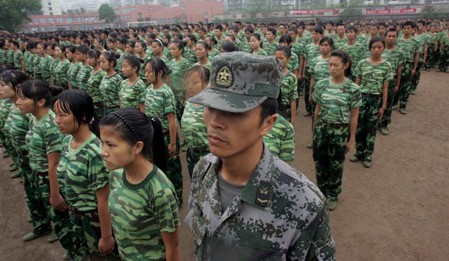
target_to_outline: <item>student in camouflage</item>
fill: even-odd
[[[34,72],[33,63],[34,60],[36,55],[35,53],[36,51],[36,46],[37,44],[33,42],[28,42],[26,48],[27,49],[24,55],[25,62],[25,66],[26,74],[29,76],[27,77],[32,77]]]
[[[205,42],[201,41],[195,44],[195,54],[197,58],[198,62],[197,62],[193,65],[199,65],[203,66],[209,70],[211,69],[211,64],[209,58],[208,59],[209,53],[209,45]]]
[[[316,103],[314,115],[315,120],[313,136],[313,157],[315,164],[316,177],[318,186],[327,199],[329,210],[333,210],[337,207],[338,196],[341,192],[343,169],[345,158],[345,154],[351,149],[355,142],[355,136],[359,111],[359,108],[362,104],[362,97],[359,86],[355,84],[349,79],[345,75],[350,73],[350,55],[343,51],[338,50],[332,52],[329,61],[330,77],[317,82],[313,98]]]
[[[191,64],[194,64],[198,62],[198,59],[196,55],[196,47],[197,41],[194,35],[193,34],[189,34],[183,38],[186,43],[186,45],[184,48],[183,57],[188,60]]]
[[[276,120],[277,99],[281,84],[281,64],[273,57],[262,57],[239,52],[221,54],[213,60],[210,86],[197,95],[191,98],[191,102],[202,104],[206,107],[204,111],[204,118],[207,128],[210,153],[197,164],[193,174],[189,203],[190,210],[186,220],[193,232],[196,260],[302,260],[315,258],[319,260],[335,260],[335,247],[330,231],[325,199],[318,189],[305,176],[271,154],[263,142],[263,136],[269,132]]]
[[[263,45],[261,41],[261,38],[259,34],[257,33],[253,33],[250,38],[249,44],[250,42],[251,49],[250,53],[255,55],[259,55],[266,56],[268,55],[266,51],[263,48],[262,50]]]
[[[78,89],[78,84],[76,79],[79,71],[82,67],[82,63],[77,60],[76,48],[75,46],[71,46],[67,48],[65,53],[67,58],[70,62],[70,65],[67,71],[67,75],[68,87],[70,89]]]
[[[275,38],[276,36],[276,29],[272,28],[268,28],[267,32],[265,36],[266,40],[266,42],[264,42],[263,50],[269,55],[271,56],[274,55],[276,49],[278,45],[278,43]]]
[[[164,61],[165,65],[169,63],[169,59],[164,55],[164,46],[163,42],[159,39],[155,39],[152,44],[152,57],[158,58]]]
[[[64,249],[71,253],[72,245],[72,239],[68,229],[70,226],[67,210],[68,206],[60,192],[56,171],[60,156],[60,152],[62,148],[62,137],[55,123],[55,115],[50,108],[53,94],[54,95],[61,91],[61,87],[56,88],[50,87],[45,82],[38,80],[27,81],[22,84],[18,94],[17,105],[23,114],[29,113],[34,116],[34,121],[26,135],[26,141],[28,149],[29,163],[32,171],[35,194],[36,199],[39,203],[33,211],[38,212],[42,220],[42,227],[41,231],[34,230],[23,237],[23,241],[29,241],[48,233],[51,232],[50,219],[54,224],[55,233]]]
[[[203,118],[204,105],[192,103],[188,100],[200,92],[208,86],[210,75],[210,71],[205,67],[199,65],[195,65],[187,72],[186,83],[186,105],[181,121],[183,136],[186,148],[187,148],[186,153],[189,174],[191,179],[195,164],[203,157],[209,153],[207,137],[207,130]]]
[[[288,64],[291,58],[291,52],[289,48],[284,46],[279,46],[276,50],[274,56],[281,62],[282,66],[282,83],[279,98],[278,100],[279,104],[279,108],[278,113],[282,116],[293,125],[296,119],[296,112],[298,96],[297,87],[297,79],[295,75],[287,68],[287,64]]]
[[[355,74],[355,70],[358,63],[362,58],[363,53],[367,52],[366,51],[366,47],[356,41],[356,37],[358,32],[356,27],[352,26],[348,26],[346,30],[346,38],[348,39],[347,43],[343,45],[338,48],[339,49],[346,52],[350,55],[352,65],[350,74],[346,77],[354,81],[355,81],[356,76]]]
[[[14,52],[14,66],[16,70],[19,70],[25,72],[25,64],[24,55],[22,51],[19,47],[19,43],[16,41],[12,41],[11,44],[12,44],[12,48]]]
[[[88,46],[83,45],[76,47],[76,51],[77,61],[81,63],[81,66],[76,76],[76,85],[78,89],[87,91],[87,82],[89,79],[92,73],[93,68],[88,64],[87,54],[89,50]]]
[[[103,144],[102,155],[107,166],[112,171],[110,178],[109,211],[115,238],[117,243],[120,256],[123,260],[181,260],[179,247],[178,228],[180,224],[177,201],[173,185],[159,167],[166,164],[167,158],[165,146],[162,142],[161,126],[155,120],[148,117],[134,108],[125,108],[114,111],[103,118],[100,122],[101,139]],[[147,160],[153,150],[153,154],[154,164]]]
[[[213,36],[209,35],[210,36],[205,37],[205,42],[210,46],[209,53],[209,60],[211,60],[220,53],[220,49],[219,51],[215,46],[217,44],[217,40]]]
[[[145,73],[144,64],[152,57],[146,54],[147,46],[145,42],[141,40],[137,40],[134,46],[134,53],[136,57],[140,59],[141,63],[140,69],[139,72],[139,76],[144,82],[146,81],[145,77]]]
[[[449,31],[446,31],[446,32],[443,36],[440,42],[439,51],[439,68],[440,72],[446,72],[448,68],[449,64]]]
[[[119,108],[120,104],[119,96],[120,86],[123,79],[121,77],[115,70],[117,62],[116,55],[111,52],[104,52],[100,55],[99,62],[101,68],[104,72],[104,76],[101,81],[99,88],[100,99],[97,106],[102,109],[98,110],[102,113],[99,117],[100,119],[106,115],[114,110]]]
[[[284,46],[289,48],[291,52],[291,57],[287,65],[288,70],[291,72],[297,77],[299,76],[299,69],[300,71],[299,63],[299,59],[296,53],[293,51],[292,42],[293,41],[291,36],[287,34],[285,34],[279,38],[279,46]]]
[[[414,36],[418,41],[419,42],[418,47],[419,57],[416,72],[414,75],[411,80],[411,94],[414,95],[416,94],[416,91],[420,81],[421,72],[424,66],[424,63],[428,56],[428,47],[429,37],[425,30],[424,24],[425,22],[421,20],[415,24],[415,28],[416,32]]]
[[[191,63],[186,59],[182,57],[182,54],[184,49],[183,42],[175,40],[171,42],[169,46],[171,54],[173,58],[167,65],[170,70],[170,86],[172,89],[176,99],[176,114],[178,121],[180,121],[184,109],[185,99],[185,79],[187,71],[191,67]]]
[[[396,46],[397,36],[398,38],[398,32],[394,29],[389,29],[385,35],[386,47],[382,55],[385,60],[391,64],[392,68],[393,76],[393,80],[389,81],[387,106],[381,121],[379,125],[380,130],[383,135],[388,135],[389,131],[388,126],[391,122],[392,108],[395,97],[398,93],[400,85],[401,80],[404,55],[401,49]]]
[[[182,203],[182,169],[179,154],[179,138],[177,132],[176,121],[176,99],[173,92],[169,86],[162,81],[167,76],[168,68],[162,60],[156,58],[152,58],[145,64],[145,71],[147,79],[147,83],[150,84],[145,93],[145,112],[148,117],[155,117],[159,119],[161,123],[164,141],[168,152],[167,169],[163,168],[159,166],[171,181],[175,188],[179,203]]]
[[[69,231],[72,241],[72,247],[68,254],[71,260],[83,260],[89,255],[109,254],[114,248],[114,242],[110,218],[108,213],[109,179],[108,171],[101,156],[101,142],[90,130],[90,122],[94,115],[94,106],[92,98],[84,91],[78,90],[66,90],[57,97],[54,105],[55,121],[61,133],[66,135],[63,141],[60,161],[57,170],[57,174],[61,189],[61,194],[69,207],[67,210],[70,216],[70,224]]]
[[[293,125],[286,119],[281,115],[277,113],[277,118],[271,130],[264,136],[263,140],[267,147],[273,155],[286,162],[290,164],[294,161],[295,155],[295,131]]]
[[[137,108],[144,113],[144,105],[146,85],[138,76],[141,64],[138,58],[134,56],[129,55],[122,59],[122,75],[126,79],[122,81],[120,85],[119,98],[121,108],[132,107]]]
[[[11,149],[8,143],[7,145],[5,139],[4,133],[5,135],[4,128],[5,122],[7,118],[11,108],[12,104],[11,100],[6,98],[7,99],[1,99],[0,102],[0,144],[6,147],[7,153],[6,155],[9,156],[8,151],[9,150]]]
[[[87,64],[92,68],[92,72],[87,82],[86,91],[92,99],[94,103],[95,110],[94,115],[94,120],[92,123],[92,131],[97,135],[99,135],[98,122],[104,113],[103,110],[103,103],[101,102],[102,98],[100,90],[100,84],[106,73],[102,70],[99,62],[99,58],[101,54],[97,49],[90,49],[87,54]]]
[[[52,75],[51,68],[51,64],[52,64],[54,60],[52,56],[53,54],[53,45],[47,45],[43,52],[42,58],[39,64],[41,76],[41,79],[47,83],[48,84],[50,84],[50,79]]]
[[[401,85],[399,91],[398,97],[399,101],[399,111],[402,115],[407,113],[406,108],[408,101],[410,95],[412,90],[412,85],[411,81],[415,74],[416,74],[419,60],[419,41],[412,35],[413,31],[414,23],[410,21],[406,21],[402,26],[403,32],[404,33],[403,37],[398,40],[397,45],[404,53],[404,58],[401,81]]]
[[[350,159],[351,162],[363,161],[363,167],[370,168],[372,164],[372,156],[374,149],[376,134],[379,124],[387,107],[388,91],[389,81],[393,80],[393,70],[391,64],[381,57],[385,47],[385,40],[380,37],[373,37],[369,43],[369,49],[371,53],[371,57],[360,61],[357,66],[356,73],[357,73],[356,84],[360,86],[362,94],[362,105],[360,110],[356,135],[356,153]]]
[[[66,58],[65,53],[66,47],[62,45],[60,45],[55,47],[55,57],[60,60],[54,69],[53,73],[54,83],[55,85],[63,87],[64,89],[68,89],[68,81],[67,72],[70,66],[70,61]]]

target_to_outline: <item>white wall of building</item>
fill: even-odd
[[[42,9],[41,9],[44,15],[61,15],[62,13],[61,8],[61,4],[60,0],[41,0]]]

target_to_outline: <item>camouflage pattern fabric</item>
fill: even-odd
[[[420,46],[420,44],[417,38],[413,37],[408,39],[407,40],[403,38],[399,38],[397,42],[397,46],[403,51],[404,55],[404,62],[411,63],[413,63],[415,53],[419,52]]]
[[[421,59],[418,61],[417,70],[416,68],[416,73],[412,76],[410,84],[410,88],[411,92],[417,91],[416,90],[419,84],[420,80],[421,72],[423,68],[423,63]]]
[[[184,105],[185,99],[185,80],[186,74],[188,70],[191,66],[191,64],[188,60],[183,58],[179,61],[172,59],[168,64],[170,71],[170,85],[176,98],[178,110],[176,111],[180,121],[180,119]]]
[[[101,99],[101,101],[103,104],[103,113],[104,113],[101,117],[105,116],[105,115],[114,110],[120,107],[120,102],[119,95],[121,83],[123,80],[119,74],[115,73],[114,75],[110,76],[105,75],[102,79],[99,87]]]
[[[195,50],[193,50],[187,47],[185,47],[182,56],[186,59],[192,64],[193,64],[199,61],[198,60],[196,56]]]
[[[34,76],[33,75],[34,70],[33,67],[33,62],[35,54],[34,54],[29,51],[25,51],[24,55],[25,65],[26,74],[30,77]]]
[[[441,41],[442,46],[443,44],[442,51],[440,52],[439,59],[439,70],[442,72],[446,72],[449,65],[449,36],[446,34],[444,38]]]
[[[278,42],[276,41],[271,42],[271,43],[267,41],[263,43],[263,48],[262,48],[267,54],[268,55],[272,56],[272,54],[273,56],[278,45]]]
[[[409,98],[411,94],[411,86],[412,86],[411,82],[412,74],[411,76],[413,64],[414,63],[404,62],[403,66],[402,71],[401,81],[399,91],[397,98],[399,101],[399,106],[401,109],[405,109],[407,105]],[[397,100],[393,103],[397,105]]]
[[[385,61],[381,63],[376,65],[372,65],[367,59],[362,59],[357,65],[356,72],[356,76],[361,79],[360,87],[362,93],[375,94],[381,94],[382,92],[383,84],[393,79],[393,71],[392,67],[389,62]]]
[[[53,62],[53,58],[51,56],[47,55],[46,56],[42,58],[39,64],[40,70],[41,79],[47,83],[51,82],[50,81],[50,77],[52,76],[50,69],[51,63]]]
[[[295,75],[290,71],[288,71],[288,73],[282,77],[282,83],[280,92],[281,94],[281,103],[279,107],[278,113],[282,115],[286,120],[290,122],[291,120],[291,103],[299,98],[297,90],[297,79]]]
[[[288,62],[287,67],[291,72],[295,72],[295,70],[299,72],[299,60],[298,56],[294,53],[292,51],[290,61]]]
[[[81,67],[76,77],[77,84],[77,88],[81,90],[88,91],[88,81],[92,73],[93,69],[91,66],[85,65],[81,65]]]
[[[362,59],[363,55],[362,54],[366,52],[366,47],[359,43],[354,43],[356,44],[350,45],[346,44],[340,47],[339,49],[348,53],[351,59],[351,75],[347,76],[349,78],[353,81],[355,81],[356,75],[356,69],[358,62]]]
[[[177,134],[176,141],[176,154],[173,156],[168,158],[167,163],[167,170],[166,175],[172,183],[175,189],[175,192],[178,200],[178,204],[181,205],[183,201],[182,197],[183,185],[182,167],[179,155],[179,151],[180,145],[179,141],[179,137]],[[168,133],[164,133],[164,141],[167,148],[170,142],[170,138]]]
[[[81,62],[77,62],[75,63],[71,63],[67,72],[68,80],[68,81],[72,87],[72,88],[77,89],[79,88],[77,78],[77,76],[82,66],[82,64]]]
[[[1,99],[0,102],[0,144],[4,145],[5,143],[5,137],[4,126],[12,105],[12,103],[10,99]]]
[[[119,98],[121,105],[122,108],[130,107],[139,108],[139,104],[144,103],[145,99],[146,84],[144,83],[142,79],[139,78],[138,80],[131,85],[129,85],[129,83],[127,79],[123,80],[120,85]]]
[[[165,248],[161,236],[161,232],[174,232],[180,224],[177,201],[173,185],[163,172],[153,165],[153,169],[143,181],[137,184],[132,184],[127,181],[123,170],[118,170],[111,172],[110,183],[109,210],[115,238],[118,245],[119,253],[123,260],[165,260]]]
[[[324,197],[316,186],[302,174],[274,156],[265,148],[259,163],[247,184],[241,193],[235,197],[228,207],[224,208],[221,203],[218,182],[220,160],[211,154],[200,160],[193,173],[189,203],[189,211],[186,220],[192,230],[195,246],[195,256],[196,260],[294,260],[335,260],[335,245],[330,233],[328,221],[328,213]]]
[[[219,50],[215,48],[213,50],[209,51],[209,57],[208,55],[209,60],[211,60],[215,57],[220,54],[220,50]]]
[[[71,64],[69,60],[65,59],[64,61],[59,62],[55,69],[54,70],[54,80],[55,85],[64,87],[66,90],[68,86],[68,77],[67,73]]]
[[[342,48],[343,46],[347,45],[348,41],[349,40],[345,37],[341,38],[337,35],[333,40],[334,41],[333,44],[333,48],[334,50],[338,50]]]
[[[396,76],[394,79],[389,82],[387,106],[385,110],[381,121],[379,125],[379,128],[387,128],[390,123],[391,123],[392,109],[394,104],[395,96],[395,89],[397,82]]]
[[[293,125],[290,124],[290,122],[280,115],[278,113],[278,117],[273,126],[271,130],[265,135],[263,139],[267,147],[273,155],[288,163],[294,162],[295,154],[295,131]]]
[[[43,57],[40,56],[36,54],[34,57],[33,64],[32,62],[34,70],[33,71],[33,77],[36,79],[42,79],[40,64]]]
[[[106,74],[107,73],[101,70],[97,70],[99,71],[92,71],[89,78],[88,78],[86,87],[86,91],[92,98],[94,103],[98,103],[101,102],[102,98],[101,93],[99,87],[103,78]]]
[[[194,165],[198,162],[200,158],[206,155],[209,151],[208,147],[207,130],[206,126],[204,122],[203,117],[204,105],[195,105],[190,102],[187,102],[185,108],[181,121],[182,128],[184,141],[187,148],[187,155],[188,169],[191,178],[193,171]]]
[[[53,78],[55,77],[55,70],[57,66],[60,63],[61,59],[59,58],[55,58],[57,59],[53,59],[50,64],[50,73]]]
[[[251,51],[252,54],[255,55],[268,56],[268,53],[263,49],[259,49],[259,51],[255,52]]]
[[[320,49],[319,45],[316,45],[312,43],[305,47],[304,58],[307,62],[305,70],[310,71],[313,67],[310,66],[310,62],[316,57],[320,56]]]
[[[198,62],[194,63],[191,67],[191,68],[195,66],[195,65],[199,65],[204,67],[208,69],[210,72],[211,68],[211,63],[208,59],[208,63],[204,65],[203,65]]]
[[[169,124],[167,116],[168,113],[173,113],[176,115],[175,108],[176,110],[176,104],[175,97],[172,91],[168,85],[165,84],[158,89],[154,89],[152,84],[146,91],[145,96],[145,112],[148,117],[152,117],[153,116],[157,117],[160,121],[162,126],[163,132],[169,132]]]
[[[55,116],[54,112],[50,110],[47,114],[38,121],[35,120],[26,135],[26,140],[28,147],[29,152],[30,166],[34,171],[39,172],[44,172],[48,171],[48,163],[47,154],[54,152],[60,152],[62,148],[62,136],[57,127],[55,121]]]
[[[14,50],[10,49],[8,49],[7,54],[7,63],[11,65],[14,65]]]
[[[315,58],[310,62],[310,69],[311,73],[314,77],[314,85],[321,80],[326,78],[330,76],[329,67],[329,59],[327,58],[323,58],[319,56]]]
[[[0,63],[7,63],[7,51],[3,49],[0,49]]]
[[[24,55],[22,51],[20,50],[18,50],[14,52],[14,65],[15,69],[20,70],[22,70],[22,60],[24,60]]]
[[[404,55],[401,49],[397,47],[393,48],[395,49],[385,49],[383,53],[382,54],[382,58],[384,59],[391,64],[393,76],[396,76],[398,66],[403,64],[404,60]]]
[[[346,151],[346,147],[349,137],[349,124],[334,124],[328,123],[319,117],[314,129],[313,138],[313,157],[315,164],[315,168],[317,183],[318,187],[327,199],[336,200],[338,199],[338,195],[341,193],[342,177]]]
[[[368,94],[362,94],[362,105],[359,112],[358,122],[356,134],[356,156],[360,159],[368,161],[372,161],[372,154],[373,154],[377,130],[381,119],[379,119],[379,110],[382,105],[382,100],[381,95],[375,96]]]

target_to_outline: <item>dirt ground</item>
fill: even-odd
[[[347,160],[344,173],[343,189],[337,209],[330,214],[332,233],[336,243],[338,260],[447,260],[449,253],[449,207],[449,156],[449,117],[449,73],[431,72],[423,72],[417,94],[411,97],[406,116],[394,111],[390,134],[386,136],[378,135],[373,160],[373,166],[366,170],[361,163],[352,163]],[[16,180],[12,180],[8,171],[9,159],[0,159],[0,260],[61,260],[64,253],[59,243],[48,244],[45,237],[26,243],[22,242],[22,236],[31,230],[31,225],[27,221],[27,211],[25,204],[23,186]],[[303,117],[300,110],[296,127],[297,138],[295,166],[315,182],[312,151],[305,146],[311,141],[310,117]],[[183,222],[180,241],[183,260],[193,260],[193,246],[189,230]],[[187,203],[189,179],[185,170],[185,185],[184,198]],[[182,219],[186,214],[186,205],[181,210]]]

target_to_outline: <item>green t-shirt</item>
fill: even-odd
[[[288,62],[287,67],[289,71],[294,72],[295,70],[299,71],[299,60],[298,56],[294,53],[292,51],[290,61]]]
[[[32,64],[33,64],[33,72],[34,78],[39,79],[41,79],[41,70],[40,65],[42,59],[44,59],[40,56],[36,54],[34,57]]]
[[[2,63],[6,63],[7,61],[7,51],[4,49],[0,49],[0,62]]]
[[[186,74],[188,70],[191,66],[191,63],[186,59],[184,58],[179,61],[177,61],[173,59],[169,62],[168,66],[170,70],[170,86],[172,89],[178,101],[184,101],[185,97],[185,80]]]
[[[104,76],[105,76],[106,72],[99,70],[96,72],[92,71],[92,72],[87,82],[86,89],[88,93],[92,98],[94,103],[102,101],[101,100],[101,95],[99,87]]]
[[[25,137],[28,130],[30,120],[29,116],[22,114],[19,108],[18,108],[12,103],[10,109],[8,116],[5,121],[4,128],[5,137],[10,140],[11,145],[17,150],[15,151],[20,151],[27,150],[27,145],[25,141]]]
[[[345,45],[347,45],[348,39],[345,37],[341,38],[337,35],[333,40],[334,41],[333,44],[333,49],[336,50],[340,49]]]
[[[63,141],[60,160],[57,170],[58,180],[62,183],[61,186],[65,199],[70,206],[75,208],[79,211],[90,211],[97,210],[97,204],[96,191],[108,185],[109,181],[109,172],[105,165],[101,155],[101,141],[92,133],[90,137],[82,144],[78,148],[73,149],[70,144],[73,139],[73,136],[66,136]]]
[[[20,50],[16,50],[14,53],[14,66],[17,70],[21,70],[22,68],[22,60],[24,60],[24,55],[22,51]]]
[[[321,55],[312,60],[310,64],[311,68],[311,73],[314,77],[314,85],[319,81],[326,78],[330,76],[329,67],[329,59],[327,58],[322,58]]]
[[[91,75],[93,69],[92,67],[87,65],[85,66],[81,65],[81,67],[76,77],[77,85],[78,89],[87,91],[88,87],[88,81]]]
[[[397,73],[397,69],[399,65],[403,64],[404,59],[404,55],[402,51],[402,50],[397,47],[393,48],[395,49],[385,49],[383,53],[382,54],[382,58],[383,58],[392,65],[393,75],[394,77]]]
[[[195,50],[193,50],[187,47],[185,47],[182,56],[186,59],[192,64],[196,63],[198,60],[196,56],[196,54]]]
[[[305,49],[304,56],[304,58],[307,62],[306,67],[309,72],[313,67],[310,66],[311,61],[315,58],[319,56],[320,56],[320,48],[318,44],[316,45],[315,46],[312,42],[311,44],[307,45]]]
[[[70,65],[68,71],[67,70],[68,81],[71,85],[73,88],[78,89],[77,75],[80,70],[82,66],[82,64],[81,62],[78,62],[74,63],[70,63]]]
[[[355,72],[356,66],[360,60],[366,58],[362,56],[366,53],[366,48],[361,44],[356,42],[355,44],[351,45],[346,44],[340,47],[340,50],[344,51],[348,53],[351,59],[351,71],[352,75],[355,75]]]
[[[55,74],[55,70],[58,64],[60,63],[61,59],[59,58],[55,59],[53,59],[50,64],[50,72],[51,76],[53,76],[54,78]]]
[[[268,56],[268,53],[263,49],[259,49],[259,51],[255,52],[250,52],[255,55]]]
[[[385,60],[385,61],[377,65],[373,65],[366,59],[362,59],[358,64],[356,70],[356,76],[361,79],[360,87],[362,93],[373,94],[381,94],[384,83],[389,81],[393,79],[393,72],[391,64]]]
[[[202,148],[200,149],[208,148],[207,129],[203,119],[204,106],[200,105],[194,106],[191,102],[187,102],[182,116],[181,122],[184,140],[188,148]]]
[[[274,55],[276,49],[278,45],[278,42],[274,41],[270,43],[270,42],[267,41],[263,43],[263,51],[264,49],[266,53],[271,56]]]
[[[62,135],[59,130],[55,122],[55,114],[50,110],[47,114],[38,121],[34,119],[33,123],[26,135],[26,141],[28,146],[29,158],[29,162],[31,169],[37,172],[44,172],[48,171],[48,161],[47,154],[54,152],[60,152],[62,148]]]
[[[55,69],[54,68],[54,73],[55,85],[60,86],[62,86],[68,83],[68,77],[67,73],[71,64],[69,60],[65,59],[64,61],[59,62]]]
[[[419,42],[417,38],[413,37],[410,38],[406,40],[404,38],[400,38],[397,42],[397,47],[398,47],[403,50],[404,56],[404,62],[409,63],[413,63],[414,61],[414,57],[415,53],[419,52]]]
[[[272,128],[269,133],[266,134],[263,139],[268,148],[272,154],[283,160],[287,162],[293,162],[295,155],[295,133],[294,128],[285,118],[278,114],[278,117]]]
[[[120,99],[121,107],[123,108],[130,107],[139,108],[139,104],[144,103],[145,99],[145,96],[146,86],[142,79],[139,78],[138,80],[131,85],[129,85],[129,83],[127,79],[123,80],[120,85],[119,97]]]
[[[349,124],[350,122],[351,110],[362,105],[362,97],[360,87],[348,79],[340,84],[333,84],[330,77],[320,81],[316,84],[313,96],[313,100],[320,105],[320,109],[318,118],[330,123],[341,124]]]
[[[286,106],[290,107],[291,102],[298,99],[297,84],[297,79],[295,75],[290,71],[288,71],[287,74],[282,76],[281,94],[281,98],[282,102],[281,101],[281,106]]]
[[[42,80],[47,82],[48,84],[51,76],[50,66],[53,61],[53,59],[51,56],[47,55],[46,56],[42,58],[39,65],[40,69],[40,73]]]
[[[127,181],[124,170],[118,170],[111,172],[110,179],[109,212],[114,233],[115,240],[116,240],[121,258],[125,260],[165,260],[165,247],[161,235],[162,232],[174,232],[180,224],[177,201],[175,194],[173,185],[163,172],[153,165],[153,169],[143,181],[137,184],[132,184]]]
[[[146,115],[150,117],[155,116],[160,120],[162,127],[164,133],[169,131],[169,124],[167,116],[168,113],[173,113],[176,115],[175,109],[176,107],[176,102],[175,97],[173,92],[168,85],[165,84],[158,89],[154,89],[152,85],[147,88],[145,96],[145,111]]]
[[[106,113],[120,107],[120,102],[119,95],[121,83],[123,80],[119,74],[115,72],[115,74],[111,76],[107,76],[105,75],[102,79],[99,88],[100,92],[101,102],[103,102],[103,105]]]

